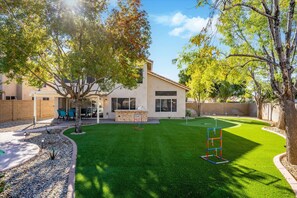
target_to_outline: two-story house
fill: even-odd
[[[190,89],[185,86],[157,74],[152,71],[153,67],[153,61],[149,61],[143,66],[142,73],[142,80],[139,81],[138,87],[132,90],[122,88],[118,88],[108,95],[103,97],[96,97],[90,98],[88,102],[82,107],[87,108],[94,108],[89,115],[95,117],[99,115],[105,119],[116,118],[116,112],[124,112],[142,111],[146,113],[145,117],[152,118],[180,118],[185,117],[186,103],[186,92]],[[73,100],[59,96],[56,92],[47,87],[40,90],[24,85],[10,84],[3,90],[5,94],[1,97],[4,99],[21,99],[30,100],[45,99],[54,100],[54,104],[53,111],[58,118],[57,109],[63,109],[67,112],[70,108],[74,107]],[[36,103],[34,106],[34,117],[36,117]],[[99,109],[98,114],[93,114],[94,110]],[[15,95],[15,98],[10,97]]]
[[[137,88],[132,90],[124,89],[118,89],[113,92],[109,95],[101,99],[103,102],[103,118],[115,118],[116,114],[115,113],[116,110],[136,110],[138,109],[146,111],[149,118],[178,118],[185,117],[186,103],[186,92],[190,89],[185,86],[175,82],[169,79],[157,74],[152,71],[153,67],[153,62],[149,61],[143,68],[143,76],[142,80]]]

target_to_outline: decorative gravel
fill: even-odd
[[[62,197],[66,197],[67,193],[68,181],[72,151],[72,145],[70,141],[60,135],[61,130],[52,130],[50,135],[46,132],[31,133],[24,141],[36,144],[42,148],[41,141],[43,138],[45,141],[43,148],[38,155],[29,161],[15,168],[5,171],[5,183],[6,183],[4,191],[0,195],[0,197]],[[52,149],[54,149],[59,152],[55,160],[51,160],[49,154]]]
[[[36,124],[35,127],[32,123],[32,120],[27,120],[21,121],[23,120],[19,120],[17,121],[12,121],[1,123],[0,124],[0,133],[3,132],[20,131],[26,129],[40,128],[41,127],[49,126],[51,124]]]
[[[283,165],[290,173],[297,181],[297,165],[291,165],[287,160],[287,156],[284,156],[284,157],[280,159],[280,160]],[[286,132],[283,130],[279,129],[276,127],[266,127],[264,128],[281,134],[285,136],[286,136]]]
[[[281,162],[283,165],[290,173],[295,179],[296,181],[297,179],[297,165],[293,165],[289,164],[289,162],[287,160],[287,156],[283,156],[285,157],[281,158]]]

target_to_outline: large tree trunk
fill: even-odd
[[[196,109],[197,117],[200,117],[201,115],[201,105],[200,92],[195,100],[196,104]]]
[[[280,130],[285,130],[285,113],[281,107],[279,110],[279,119],[277,124],[277,128],[282,129]]]
[[[263,117],[263,104],[261,100],[256,100],[257,110],[257,117],[258,119],[262,119]]]
[[[200,117],[201,115],[201,103],[199,101],[197,104],[197,116]]]
[[[289,163],[294,164],[292,165],[297,165],[297,124],[296,120],[297,116],[297,111],[295,107],[295,103],[293,101],[287,100],[285,101],[284,102],[284,109],[283,109],[286,113],[285,120],[287,136],[287,141],[286,146],[287,156]]]
[[[76,111],[76,118],[75,127],[75,131],[76,133],[80,133],[82,132],[81,125],[81,112],[82,100],[80,99],[76,99],[75,103]]]

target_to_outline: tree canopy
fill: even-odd
[[[212,18],[216,12],[219,16],[219,30],[223,35],[223,43],[231,48],[230,53],[226,58],[234,57],[238,57],[247,64],[254,62],[260,65],[264,64],[268,73],[270,85],[276,97],[279,99],[282,110],[286,112],[285,121],[287,136],[287,153],[289,162],[293,164],[297,164],[297,125],[295,121],[297,115],[297,111],[295,107],[295,97],[297,92],[296,65],[297,29],[296,3],[295,0],[265,0],[261,1],[245,0],[247,1],[236,0],[232,1],[228,0],[217,0],[213,1],[207,0],[198,0],[198,6],[208,5],[214,10],[211,12]]]
[[[148,55],[148,48],[151,41],[149,25],[146,12],[141,9],[140,0],[124,0],[118,1],[118,6],[108,11],[108,0],[96,1],[89,1],[77,0],[75,5],[71,6],[62,0],[49,0],[45,1],[25,0],[16,1],[10,0],[0,0],[0,72],[19,81],[26,80],[30,85],[39,86],[46,84],[62,96],[74,99],[78,102],[87,96],[107,94],[118,84],[128,88],[137,87],[138,67],[144,63]]]

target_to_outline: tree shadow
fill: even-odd
[[[213,165],[199,157],[205,154],[205,133],[200,132],[206,128],[188,127],[184,127],[183,121],[175,120],[166,120],[157,126],[149,125],[144,125],[144,130],[140,132],[131,130],[131,127],[123,126],[102,125],[83,129],[89,132],[83,139],[76,137],[72,137],[77,143],[78,147],[78,151],[76,175],[76,197],[196,197],[246,197],[247,186],[252,183],[258,187],[276,192],[280,190],[283,195],[293,195],[292,190],[283,185],[284,179],[250,167],[237,164],[235,161],[259,146],[260,144],[234,134],[224,131],[224,152],[223,156],[231,162],[227,164]],[[228,126],[234,126],[234,123],[222,123]]]
[[[240,118],[219,118],[222,119],[228,122],[228,121],[238,123],[244,124],[259,125],[264,125],[269,126],[269,123],[264,122],[259,120],[250,119],[246,118],[242,118],[238,117]]]
[[[196,127],[211,128],[216,127],[227,128],[236,126],[237,124],[233,122],[227,122],[218,118],[204,117],[199,118],[186,120],[183,122],[181,122],[182,125],[192,127]]]

